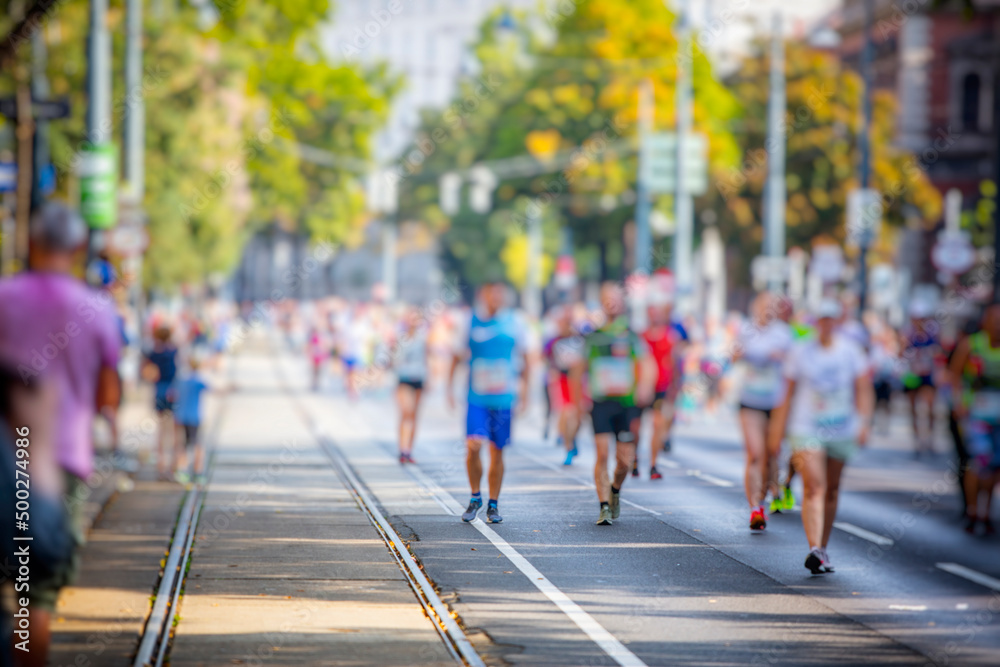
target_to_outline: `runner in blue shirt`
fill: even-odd
[[[456,370],[460,362],[467,358],[469,362],[468,408],[466,421],[467,467],[471,491],[471,499],[462,519],[467,522],[473,521],[483,506],[480,487],[483,472],[480,451],[485,442],[489,444],[490,466],[488,475],[489,495],[487,518],[492,524],[503,521],[497,506],[504,470],[502,450],[510,441],[512,411],[518,400],[518,377],[520,381],[520,412],[524,410],[530,366],[526,351],[526,327],[515,313],[505,307],[506,288],[502,282],[489,282],[481,287],[466,335],[458,335],[447,387],[449,406],[456,405],[452,390]]]

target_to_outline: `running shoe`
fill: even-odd
[[[573,460],[578,454],[578,448],[574,447],[567,452],[566,458],[564,462],[564,466],[568,466],[572,465]]]
[[[811,571],[812,574],[817,575],[827,573],[823,566],[822,551],[818,548],[813,548],[810,552],[806,559],[805,558],[804,566]]]
[[[753,530],[762,530],[766,528],[766,517],[762,507],[760,507],[752,511],[750,519],[750,528]]]
[[[650,480],[657,480],[662,479],[662,475],[655,466],[650,468]]]
[[[620,516],[620,493],[616,493],[612,492],[610,496],[610,501],[609,505],[612,519],[618,519]]]
[[[668,438],[664,440],[662,447],[662,451],[666,453],[670,453],[672,448],[671,438]]]
[[[174,480],[178,483],[185,485],[189,483],[191,479],[188,473],[181,471],[177,471],[174,475]]]
[[[985,536],[991,536],[996,534],[996,529],[991,519],[987,518],[982,520],[982,522]]]
[[[780,514],[784,506],[784,500],[780,497],[773,497],[770,503],[769,510],[769,514]]]
[[[494,524],[500,523],[504,520],[498,511],[498,507],[495,505],[488,505],[486,514],[488,522]]]
[[[411,453],[406,453],[402,455],[403,460],[401,462],[409,464],[414,464],[416,463]]]
[[[787,510],[789,511],[794,510],[796,503],[794,495],[790,487],[785,486],[783,489],[781,499],[781,506],[783,510]]]
[[[828,555],[826,548],[821,549],[822,566],[825,572],[830,573],[835,572],[835,569]]]
[[[466,522],[470,522],[476,519],[477,515],[483,504],[481,499],[471,499],[466,510],[462,515],[462,520]]]
[[[407,463],[407,455],[404,453],[400,453],[398,457],[399,464],[403,464]]]
[[[610,508],[606,506],[602,506],[600,512],[598,520],[596,521],[596,525],[612,525],[613,521],[612,514]]]
[[[633,468],[631,473],[632,477],[636,478],[639,477],[639,473],[638,468],[636,463]]]
[[[967,516],[965,526],[964,528],[967,533],[971,534],[975,534],[978,521],[977,516]]]

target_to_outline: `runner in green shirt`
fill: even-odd
[[[658,369],[644,340],[629,328],[625,310],[624,292],[618,284],[609,281],[601,287],[601,302],[606,324],[586,336],[582,358],[573,369],[570,382],[573,400],[583,412],[583,377],[586,372],[589,382],[590,396],[593,402],[591,413],[597,455],[594,474],[600,509],[597,525],[610,525],[620,514],[620,488],[634,463],[639,427],[640,405],[648,404],[652,400]],[[613,481],[608,476],[608,457],[612,440],[616,443],[616,465]]]

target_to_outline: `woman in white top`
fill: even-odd
[[[775,450],[768,446],[767,435],[773,412],[784,400],[786,382],[782,374],[782,368],[792,342],[790,328],[777,317],[778,298],[763,292],[754,301],[751,308],[752,319],[742,326],[733,355],[733,362],[742,361],[745,368],[745,375],[740,393],[739,414],[746,454],[745,490],[751,513],[749,526],[753,531],[766,528],[766,516],[763,503],[771,478],[777,481],[780,439]],[[779,493],[776,482],[771,489],[775,494]]]
[[[400,414],[399,431],[399,463],[414,463],[412,452],[415,436],[416,418],[421,396],[427,376],[428,345],[427,330],[422,321],[421,313],[416,308],[408,308],[402,319],[402,329],[397,339],[393,356],[395,368],[398,377],[397,398]]]
[[[873,405],[873,388],[865,352],[857,343],[835,332],[842,310],[840,302],[824,298],[817,311],[816,338],[793,349],[786,363],[785,376],[788,382],[786,397],[775,416],[776,426],[769,435],[779,441],[787,431],[793,454],[793,462],[803,479],[802,522],[811,549],[804,564],[815,575],[834,571],[826,550],[837,509],[840,479],[844,466],[857,447],[866,444]]]

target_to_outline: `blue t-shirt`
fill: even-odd
[[[158,369],[158,377],[155,385],[157,398],[165,398],[167,391],[175,380],[176,374],[176,369],[177,349],[173,347],[166,347],[159,350],[154,349],[146,355],[147,359]]]
[[[468,344],[470,352],[470,362],[468,403],[479,407],[509,409],[514,405],[516,398],[517,361],[516,356],[522,346],[523,329],[512,311],[502,311],[489,320],[480,319],[478,312],[472,315],[469,331]]]
[[[208,387],[197,373],[193,373],[187,377],[177,382],[175,390],[176,396],[174,411],[175,418],[180,425],[194,426],[201,425],[201,395]]]

